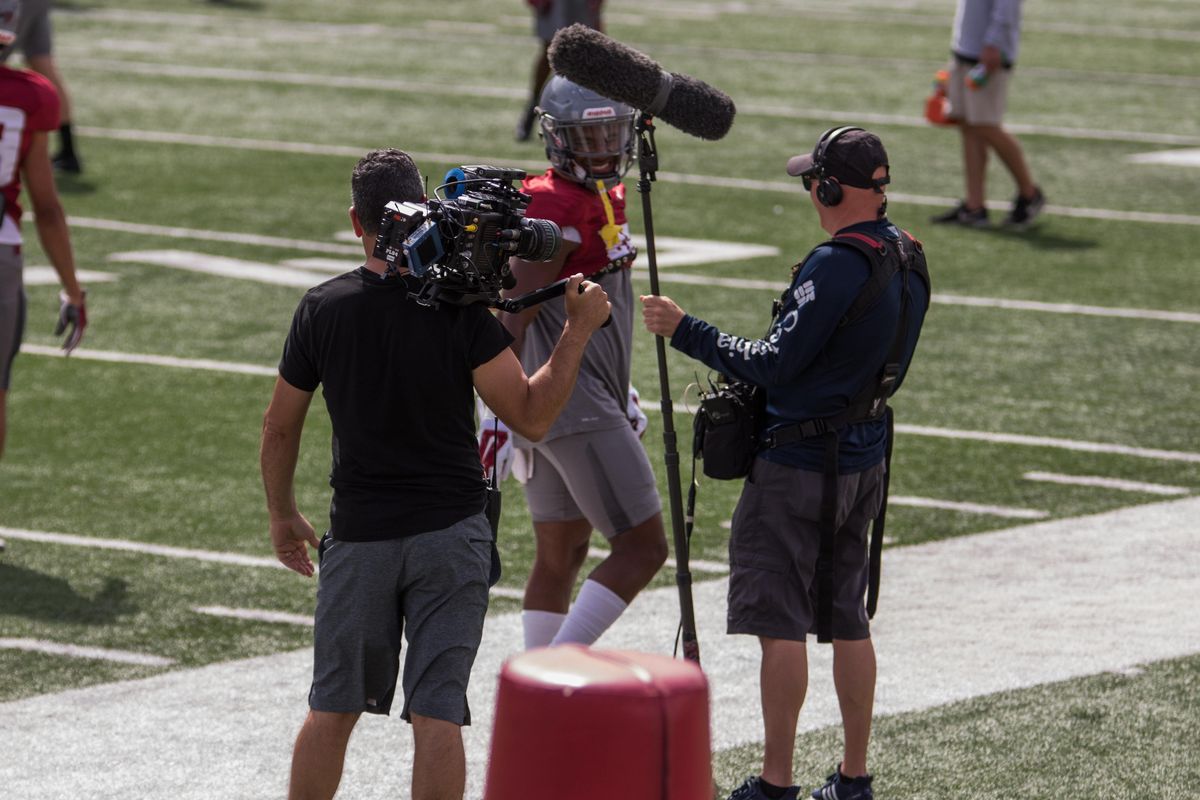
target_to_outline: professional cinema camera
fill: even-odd
[[[526,218],[524,212],[532,198],[512,185],[526,176],[523,170],[470,164],[450,170],[435,191],[436,198],[425,203],[395,202],[387,204],[373,255],[387,262],[389,272],[401,263],[424,283],[420,291],[412,295],[418,302],[435,307],[443,302],[453,305],[484,304],[512,312],[561,294],[565,280],[515,300],[502,300],[499,293],[516,285],[507,262],[512,255],[530,261],[552,260],[562,242],[560,226],[550,220]]]

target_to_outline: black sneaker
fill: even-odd
[[[873,779],[870,775],[849,779],[842,775],[839,767],[828,777],[825,784],[811,792],[811,797],[815,800],[873,800],[873,793],[871,785]]]
[[[761,776],[750,776],[730,794],[728,800],[770,800],[761,788]],[[800,790],[798,786],[790,786],[785,791],[781,800],[798,800]]]
[[[1002,223],[1009,227],[1024,228],[1030,226],[1044,208],[1045,198],[1039,186],[1035,188],[1035,192],[1032,198],[1027,199],[1019,195],[1014,201],[1011,210]]]
[[[52,158],[51,163],[55,170],[66,173],[79,174],[82,172],[82,168],[81,163],[78,158],[74,153],[60,153]]]
[[[942,224],[957,224],[969,227],[985,227],[989,226],[988,212],[986,208],[981,208],[974,210],[969,210],[964,202],[960,202],[956,207],[930,218],[930,222]]]

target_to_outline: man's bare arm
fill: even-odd
[[[604,290],[597,284],[582,281],[581,274],[572,277],[564,295],[568,318],[562,334],[548,361],[531,376],[527,377],[513,351],[509,348],[473,371],[473,380],[479,395],[492,411],[513,430],[531,441],[538,441],[544,436],[565,405],[573,389],[585,347],[591,336],[608,318],[611,308]],[[585,291],[579,293],[581,284]]]
[[[264,416],[260,454],[260,465],[270,519],[270,538],[278,559],[287,567],[305,576],[311,576],[315,570],[305,545],[319,546],[319,542],[311,525],[298,510],[294,494],[294,478],[304,421],[313,393],[294,388],[279,376],[276,381],[272,399]]]

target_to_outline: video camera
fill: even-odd
[[[397,202],[387,203],[373,254],[387,263],[389,271],[401,264],[424,282],[423,288],[412,296],[419,302],[436,307],[441,301],[456,305],[483,303],[496,308],[508,308],[513,302],[500,299],[501,290],[512,288],[516,282],[508,266],[511,255],[529,261],[548,261],[554,257],[563,240],[559,226],[550,220],[527,218],[524,213],[532,198],[512,185],[527,176],[524,170],[480,165],[469,165],[451,169],[435,192],[436,198],[423,203]]]

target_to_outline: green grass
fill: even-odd
[[[1200,771],[1191,755],[1200,745],[1192,707],[1200,679],[1200,656],[1151,664],[1127,674],[1108,673],[960,702],[939,708],[878,718],[873,727],[871,762],[876,795],[917,800],[952,797],[968,800],[1019,797],[1157,798],[1177,800],[1194,797]],[[827,728],[798,736],[794,755],[799,783],[806,789],[819,785],[837,762],[841,748],[841,729]],[[737,785],[761,758],[761,746],[749,746],[722,752],[715,761],[714,776],[723,791]]]

